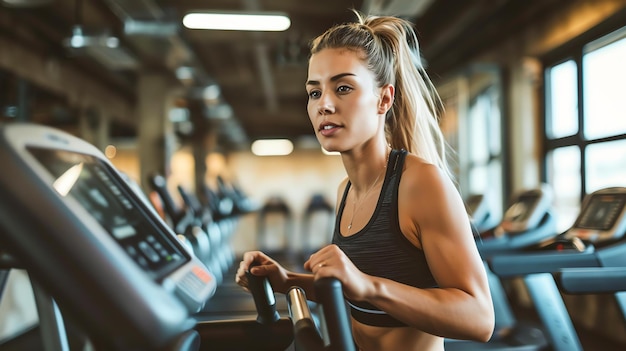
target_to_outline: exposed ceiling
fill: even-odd
[[[502,40],[539,17],[554,11],[567,0],[541,0],[529,1],[507,0],[336,0],[314,1],[284,0],[0,0],[0,35],[36,48],[43,53],[72,60],[80,69],[133,102],[137,99],[136,85],[139,75],[145,72],[162,72],[173,77],[179,67],[190,67],[194,78],[181,80],[188,87],[186,99],[200,101],[204,87],[214,84],[220,87],[220,109],[204,110],[205,118],[225,117],[232,108],[233,124],[223,124],[222,140],[240,143],[242,134],[250,141],[260,138],[286,137],[295,140],[313,135],[306,113],[306,95],[304,89],[309,41],[332,25],[353,20],[352,8],[367,12],[376,11],[397,14],[397,8],[402,9],[402,15],[415,23],[429,72],[435,78],[449,71],[487,47]],[[288,14],[292,24],[288,31],[271,33],[191,30],[182,28],[181,18],[191,10],[213,10],[281,11]],[[120,40],[117,49],[72,51],[63,42],[69,38],[76,24],[80,24],[84,34],[103,40],[113,35]],[[242,133],[228,133],[237,129]]]

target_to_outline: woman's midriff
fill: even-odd
[[[352,319],[352,329],[354,339],[360,351],[387,351],[392,350],[421,351],[444,351],[444,345],[443,338],[409,327],[381,327],[366,325]]]

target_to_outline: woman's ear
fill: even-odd
[[[385,84],[381,89],[380,100],[379,98],[378,113],[381,114],[386,114],[388,110],[392,107],[394,101],[395,91],[395,87],[391,84]]]

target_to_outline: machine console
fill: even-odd
[[[626,231],[626,188],[620,187],[612,187],[599,190],[587,195],[583,202],[581,211],[574,224],[564,235],[568,238],[578,238],[584,241],[598,244],[602,243],[611,242],[621,239],[624,235]]]
[[[190,316],[201,309],[217,288],[215,278],[202,262],[181,243],[167,225],[129,185],[103,154],[91,144],[57,129],[31,124],[11,124],[0,127],[0,157],[3,161],[4,172],[0,173],[0,229],[0,241],[13,252],[59,301],[69,306],[88,325],[94,316],[117,316],[111,320],[101,319],[95,331],[119,336],[130,344],[157,344],[190,327],[194,321]]]
[[[546,184],[540,187],[520,192],[513,197],[512,203],[505,212],[499,228],[506,233],[513,235],[516,233],[521,233],[530,229],[537,227],[550,208],[552,198],[550,189]]]
[[[581,252],[586,250],[588,244],[593,244],[599,246],[612,243],[622,238],[626,232],[626,188],[616,187],[611,188],[607,188],[596,191],[586,196],[582,204],[582,208],[573,226],[564,233],[552,239],[542,243],[539,248],[543,250],[568,251],[576,251]]]
[[[155,225],[145,209],[141,207],[137,198],[132,196],[132,191],[115,176],[115,171],[98,157],[74,151],[49,148],[28,146],[27,150],[55,179],[51,186],[62,196],[72,196],[100,224],[132,259],[154,280],[163,284],[174,284],[176,295],[194,312],[200,309],[215,290],[215,280],[206,268],[198,262],[191,262],[194,256],[189,254],[185,248],[179,244],[174,236]],[[175,272],[183,267],[186,272]]]

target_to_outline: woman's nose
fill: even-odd
[[[324,106],[320,106],[319,110],[319,114],[322,115],[324,115],[331,114],[333,110],[332,109],[331,107],[327,105],[322,105]]]
[[[334,105],[331,100],[327,94],[322,95],[322,96],[319,101],[318,110],[319,114],[322,115],[330,114],[334,112]]]

